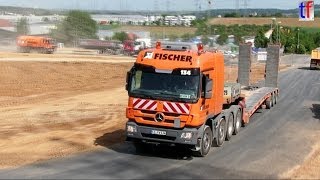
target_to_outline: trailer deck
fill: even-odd
[[[242,90],[242,94],[246,95],[245,96],[245,103],[246,105],[244,109],[244,114],[246,118],[243,119],[250,121],[249,120],[249,118],[254,114],[256,110],[260,108],[260,106],[264,104],[266,100],[272,96],[274,94],[278,94],[278,88],[267,87],[263,87],[255,90]]]

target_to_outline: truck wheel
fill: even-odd
[[[236,135],[239,133],[242,125],[242,113],[240,109],[238,109],[236,116],[234,130],[233,134]]]
[[[212,145],[213,140],[213,136],[211,128],[207,125],[204,127],[204,131],[201,139],[200,146],[200,150],[196,152],[194,152],[194,155],[200,157],[205,157],[209,152]]]
[[[225,140],[226,130],[226,123],[225,119],[222,119],[217,129],[217,137],[215,139],[215,145],[219,147],[221,147],[223,144]]]
[[[233,134],[234,128],[234,117],[232,113],[229,115],[227,130],[226,137],[227,142],[228,141],[230,141]]]

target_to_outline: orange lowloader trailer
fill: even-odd
[[[232,136],[238,134],[241,127],[248,123],[251,117],[259,108],[263,107],[270,108],[277,103],[279,91],[278,88],[270,87],[262,87],[254,90],[250,90],[238,83],[224,83],[224,56],[219,52],[206,52],[201,44],[166,42],[157,42],[155,49],[144,50],[140,52],[132,69],[127,74],[127,81],[126,88],[129,97],[125,115],[128,119],[126,126],[126,131],[127,141],[132,141],[137,150],[144,148],[147,144],[158,145],[182,145],[187,148],[192,150],[196,156],[207,156],[213,143],[217,146],[222,146],[225,140],[230,140]]]

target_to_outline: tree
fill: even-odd
[[[232,13],[227,13],[223,16],[226,17],[240,17],[240,15],[238,13],[234,12]]]
[[[276,17],[283,17],[283,14],[279,12],[278,12],[273,15]]]
[[[30,31],[29,24],[27,18],[22,18],[18,19],[18,20],[16,24],[16,31],[18,35],[26,35],[30,33]]]
[[[41,21],[45,22],[49,22],[50,21],[48,17],[43,17]]]
[[[155,21],[156,26],[161,26],[161,22],[163,21],[159,20],[156,20],[158,21]]]
[[[300,54],[305,54],[307,51],[304,45],[299,45],[298,49],[297,47],[297,52],[295,53]]]
[[[258,48],[266,48],[269,40],[267,39],[269,38],[266,38],[263,32],[263,31],[260,30],[255,38],[254,43],[255,43],[255,47]]]
[[[217,40],[217,43],[220,45],[224,45],[226,42],[228,38],[227,34],[223,33],[221,34],[220,35]]]
[[[65,19],[61,23],[57,25],[57,29],[53,30],[52,32],[52,36],[59,41],[68,44],[72,43],[76,43],[79,39],[84,38],[97,38],[96,34],[98,29],[97,23],[92,19],[89,13],[81,11],[75,10],[73,10],[68,13]]]
[[[124,32],[117,32],[113,35],[112,39],[121,41],[122,42],[123,42],[128,39],[128,34]]]
[[[315,34],[314,37],[315,45],[318,47],[320,47],[320,32],[319,32]]]

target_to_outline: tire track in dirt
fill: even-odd
[[[7,168],[35,162],[41,160],[68,156],[66,155],[92,150],[98,148],[95,143],[96,138],[102,136],[106,133],[111,133],[110,137],[106,139],[106,144],[111,144],[115,142],[123,140],[123,133],[124,127],[126,121],[125,116],[125,108],[127,101],[123,88],[118,88],[100,92],[92,93],[70,97],[47,102],[44,104],[41,103],[29,105],[30,104],[15,107],[10,111],[0,109],[1,128],[0,133],[0,158],[2,159],[0,167]],[[113,135],[112,133],[117,130]]]

